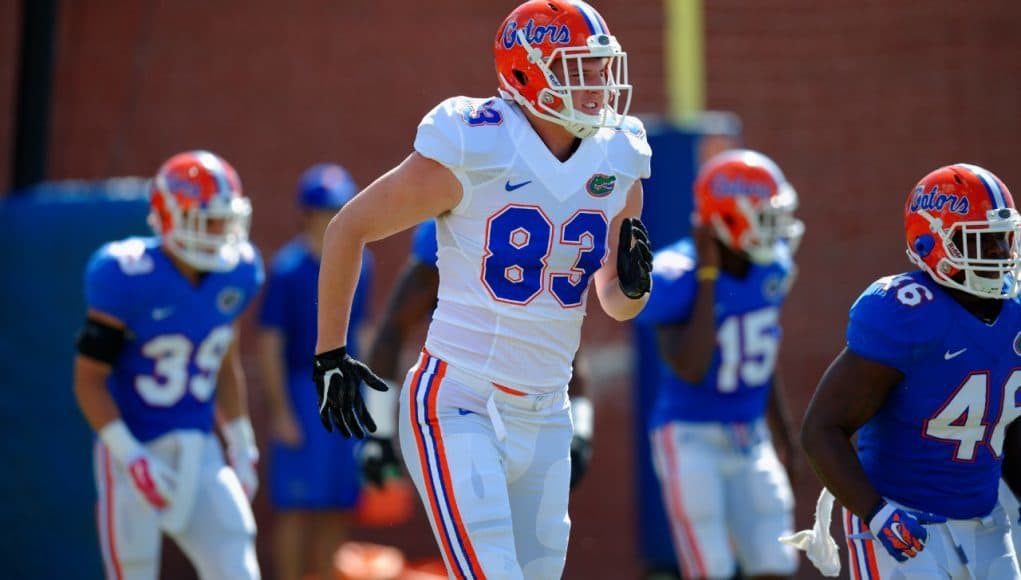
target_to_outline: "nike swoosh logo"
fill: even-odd
[[[473,412],[462,408],[458,408],[457,410],[459,414],[459,415],[463,416],[465,415],[474,414]]]
[[[505,185],[505,190],[509,192],[513,191],[531,183],[531,180],[526,181],[515,184],[512,184],[509,179],[508,179]]]
[[[152,314],[152,318],[155,320],[161,320],[166,318],[170,316],[173,311],[173,307],[164,307],[162,308],[157,308],[153,309]]]
[[[904,536],[902,530],[903,525],[899,522],[895,522],[891,524],[890,529],[893,535],[899,540],[907,546],[910,546],[910,542],[907,541]]]
[[[954,352],[949,351],[945,352],[944,357],[945,360],[949,360],[954,358],[965,352],[968,348],[963,348],[959,350]]]

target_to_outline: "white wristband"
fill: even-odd
[[[590,400],[586,397],[575,397],[571,399],[571,412],[574,429],[574,434],[585,439],[591,439],[593,434],[594,424],[594,409]]]
[[[883,527],[886,522],[897,509],[883,498],[883,505],[871,518],[866,524],[875,537],[878,538]]]
[[[99,430],[99,436],[101,440],[115,458],[123,465],[127,465],[145,451],[142,445],[131,433],[122,420],[118,419],[108,423]]]
[[[253,428],[248,416],[242,415],[225,424],[223,428],[223,433],[229,448],[237,450],[245,450],[257,457],[258,454],[256,441]]]
[[[380,392],[370,388],[365,388],[365,400],[366,408],[378,428],[373,436],[380,438],[393,438],[396,428],[396,410],[400,387],[396,382],[389,380],[383,380],[390,389],[385,392]]]

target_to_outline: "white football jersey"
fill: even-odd
[[[580,335],[590,277],[607,259],[609,238],[620,234],[608,226],[625,205],[627,193],[637,179],[649,177],[651,152],[640,120],[629,117],[620,129],[603,129],[583,141],[568,161],[560,162],[543,143],[517,105],[499,98],[483,99],[453,97],[439,104],[420,123],[414,146],[419,153],[446,166],[462,182],[463,198],[455,208],[437,218],[438,265],[440,277],[438,301],[425,346],[432,355],[496,383],[532,393],[564,389],[570,378]]]

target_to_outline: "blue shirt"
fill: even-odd
[[[310,377],[317,334],[317,307],[319,258],[311,253],[306,243],[299,237],[286,244],[273,258],[259,320],[262,326],[279,330],[285,337],[285,360],[289,374],[302,373]],[[348,328],[347,343],[348,352],[354,357],[358,356],[357,332],[364,319],[370,298],[370,294],[373,263],[371,254],[366,250],[362,257],[362,267],[353,300]]]
[[[172,430],[185,429],[212,430],[214,416],[213,402],[217,376],[224,355],[234,336],[232,325],[258,291],[264,279],[262,260],[254,246],[245,244],[239,264],[230,272],[206,272],[199,284],[194,286],[180,273],[161,248],[159,238],[130,238],[102,246],[90,259],[85,272],[85,293],[88,306],[116,317],[126,324],[127,340],[106,383],[127,427],[141,441],[149,441]]]
[[[901,371],[905,378],[894,387],[876,414],[858,432],[858,454],[867,475],[880,494],[908,506],[954,518],[969,518],[987,515],[995,506],[1001,470],[1003,438],[1007,425],[1018,416],[1017,392],[1021,384],[1021,303],[1016,299],[1004,300],[1002,310],[995,322],[987,325],[968,312],[925,273],[918,271],[879,279],[862,294],[851,308],[847,336],[848,347],[858,355]]]
[[[438,244],[436,236],[437,221],[434,218],[417,226],[413,233],[412,248],[412,255],[422,263],[436,267],[438,259]]]
[[[650,428],[655,429],[671,421],[702,422],[750,422],[764,415],[773,378],[782,333],[779,318],[780,309],[792,282],[795,268],[786,245],[779,244],[777,261],[768,265],[752,264],[743,280],[721,271],[715,285],[715,322],[717,342],[710,367],[700,383],[689,383],[678,376],[662,361],[655,405],[650,420]],[[696,278],[697,263],[693,239],[687,237],[655,253],[653,269],[653,291],[636,322],[650,325],[686,323],[692,314],[698,286]]]

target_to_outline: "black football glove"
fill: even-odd
[[[364,438],[366,434],[362,427],[369,432],[376,431],[376,425],[367,410],[359,386],[363,381],[368,386],[379,391],[387,391],[389,387],[364,364],[348,355],[345,347],[341,347],[314,356],[313,374],[318,396],[319,414],[322,423],[326,430],[332,432],[335,425],[344,438]]]
[[[361,472],[364,480],[382,489],[385,480],[400,475],[400,468],[391,438],[385,438],[373,436],[369,436],[362,445],[359,456]]]
[[[629,299],[641,299],[651,288],[652,253],[650,247],[647,229],[638,217],[624,219],[621,226],[617,254],[617,265],[618,281],[623,292]]]
[[[574,435],[571,440],[570,453],[571,464],[570,483],[570,488],[574,489],[586,473],[592,454],[592,447],[591,440],[578,435]]]

